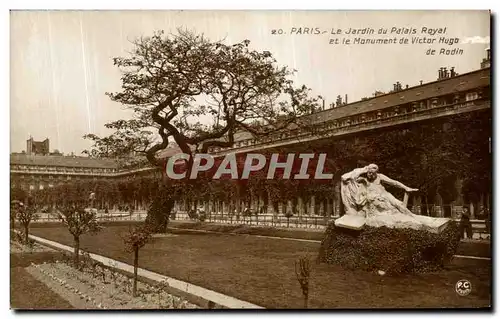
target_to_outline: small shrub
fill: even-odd
[[[34,203],[31,204],[26,206],[22,206],[17,210],[17,214],[16,217],[19,222],[22,226],[23,228],[24,240],[25,244],[30,245],[29,234],[29,227],[32,221],[36,221],[38,218],[37,211],[39,207]]]
[[[205,212],[204,211],[200,211],[200,213],[198,215],[198,219],[200,222],[204,222],[205,221],[207,217]]]
[[[293,217],[294,214],[293,214],[292,210],[288,209],[287,209],[284,215],[287,219],[287,228],[289,228],[289,221],[291,217]]]
[[[133,228],[129,228],[129,232],[122,236],[127,252],[134,252],[134,268],[133,287],[130,287],[134,297],[137,296],[137,276],[139,261],[139,250],[146,245],[149,240],[151,239],[153,232],[152,228],[147,224],[143,224]]]
[[[84,234],[90,233],[94,234],[98,232],[102,229],[98,222],[96,213],[92,211],[83,209],[83,206],[75,204],[70,204],[59,209],[58,217],[67,228],[70,233],[73,237],[74,245],[74,265],[77,269],[79,267],[80,245],[80,236]]]
[[[196,210],[190,209],[192,210],[188,210],[188,215],[191,220],[197,220],[199,219],[198,212],[197,214]]]
[[[295,270],[296,276],[301,288],[304,300],[304,308],[306,309],[308,308],[309,292],[309,282],[311,269],[310,265],[310,261],[309,257],[300,257],[295,263]]]
[[[13,232],[12,230],[11,235],[11,239],[16,242],[23,244],[24,242],[24,238],[22,234],[21,233]]]

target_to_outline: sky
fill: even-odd
[[[370,96],[376,90],[388,92],[396,81],[412,86],[422,82],[436,81],[439,67],[455,67],[457,72],[464,73],[477,70],[489,44],[490,18],[488,11],[10,11],[10,67],[10,134],[11,152],[19,152],[26,149],[26,141],[31,135],[36,140],[50,139],[50,149],[79,154],[91,144],[81,137],[89,132],[99,135],[110,133],[104,127],[105,123],[130,116],[121,105],[110,100],[104,93],[120,91],[120,71],[112,62],[113,57],[128,56],[132,48],[131,40],[141,36],[147,36],[158,30],[173,32],[180,27],[196,31],[215,41],[223,39],[230,44],[248,39],[252,49],[271,52],[280,65],[286,65],[298,71],[293,79],[298,84],[304,84],[313,89],[313,94],[324,96],[327,105],[335,101],[337,95],[348,96],[349,103]],[[408,36],[409,44],[330,44],[330,40],[346,38],[353,41],[356,36],[370,39],[399,37],[403,34],[390,34],[392,29],[416,28],[416,35]],[[421,30],[446,27],[446,33],[426,37],[438,42],[440,37],[459,39],[459,43],[452,46],[445,44],[411,44],[412,37],[424,38]],[[346,35],[349,29],[374,28],[375,35]],[[463,49],[462,55],[439,55],[440,49]],[[322,34],[297,34],[300,28],[319,28]],[[377,35],[378,28],[388,28],[388,35]],[[426,55],[427,49],[436,49],[436,55]],[[332,30],[342,29],[339,35],[330,34]],[[281,30],[284,34],[272,34],[272,30]]]

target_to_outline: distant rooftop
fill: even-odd
[[[119,168],[119,161],[109,158],[95,158],[78,156],[38,155],[28,155],[25,153],[12,153],[10,156],[10,165],[25,165],[48,166],[70,167],[93,168],[104,168],[115,169]],[[168,148],[163,150],[158,153],[158,158],[168,158],[182,151],[176,147],[174,148]]]
[[[430,82],[424,83],[398,91],[372,97],[365,100],[360,100],[337,107],[328,109],[304,116],[304,118],[312,118],[319,122],[330,120],[372,111],[376,111],[382,108],[408,103],[467,90],[473,89],[479,86],[486,86],[490,84],[490,68],[485,68],[462,74],[456,76]]]
[[[116,169],[118,165],[116,161],[112,159],[96,158],[85,157],[69,156],[56,156],[30,155],[22,154],[16,153],[18,154],[10,154],[10,165],[28,165],[49,166],[72,167],[97,168],[105,168]]]

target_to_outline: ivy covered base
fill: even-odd
[[[377,271],[381,270],[388,274],[427,272],[441,269],[450,261],[456,250],[460,241],[458,226],[455,222],[450,222],[442,232],[437,234],[426,231],[410,229],[393,229],[385,227],[366,227],[359,231],[335,226],[333,222],[328,225],[320,249],[318,257],[319,262],[338,265],[348,269],[353,269],[369,271]]]

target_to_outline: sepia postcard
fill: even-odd
[[[14,310],[198,310],[261,309],[470,309],[492,311],[492,170],[491,11],[217,11],[173,10],[111,11],[11,10],[10,15],[10,307]]]

